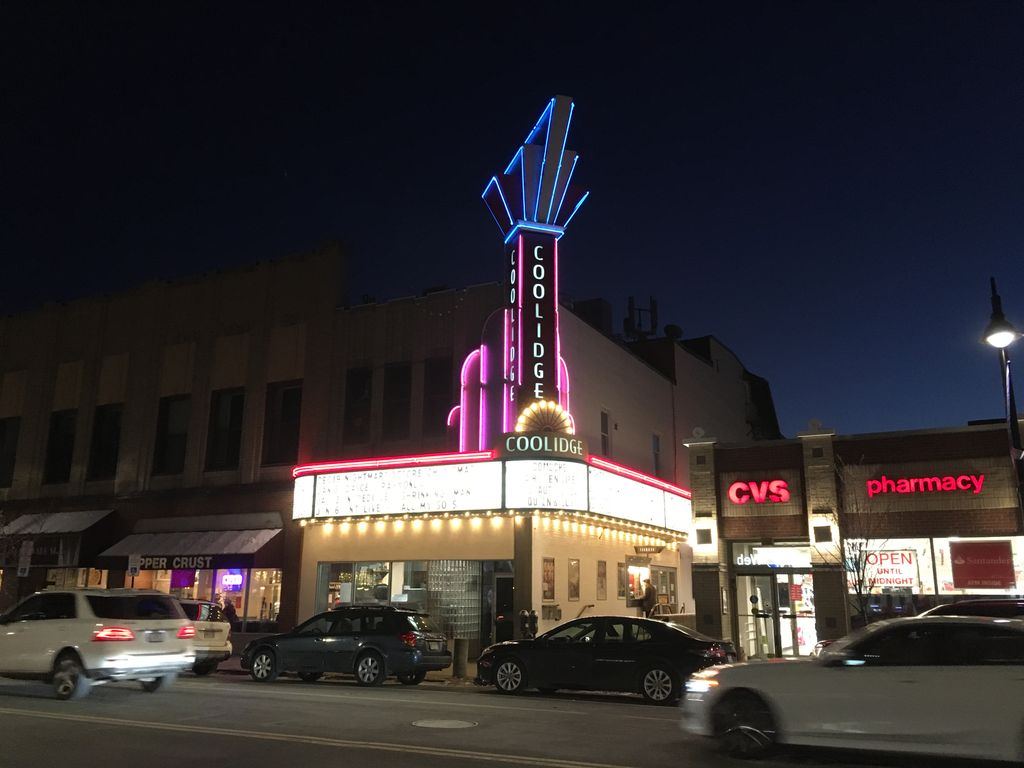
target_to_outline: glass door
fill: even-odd
[[[780,639],[779,656],[808,656],[817,641],[814,607],[813,575],[809,573],[776,573]]]
[[[777,655],[777,614],[774,603],[775,595],[774,575],[748,575],[737,577],[737,607],[739,630],[739,644],[747,659],[757,658],[762,659]]]
[[[788,656],[808,656],[817,641],[814,611],[813,577],[811,573],[775,573],[761,575],[737,575],[737,600],[739,643],[747,658],[761,658]]]

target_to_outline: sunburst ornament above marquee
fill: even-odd
[[[523,409],[517,420],[514,432],[547,433],[575,434],[574,424],[571,415],[556,402],[545,400],[538,400]]]

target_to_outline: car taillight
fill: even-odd
[[[712,646],[705,651],[704,656],[710,660],[716,663],[724,662],[728,660],[728,655],[725,649],[719,646]]]
[[[189,639],[194,638],[196,633],[194,625],[187,625],[182,627],[178,630],[177,637],[181,639]]]
[[[93,641],[129,641],[135,639],[135,634],[131,629],[124,627],[114,627],[107,627],[94,631],[93,636]]]
[[[415,632],[405,632],[400,635],[399,638],[403,644],[412,648],[416,648],[418,637]]]

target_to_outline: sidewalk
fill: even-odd
[[[427,673],[424,683],[429,683],[441,685],[473,685],[473,680],[477,672],[475,660],[467,661],[466,677],[462,678],[454,678],[452,667],[439,671],[432,671]],[[239,655],[234,655],[218,665],[217,674],[244,675],[249,674],[241,668]]]

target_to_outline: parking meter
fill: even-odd
[[[519,628],[521,637],[526,638],[530,638],[529,629],[529,617],[528,612],[524,609],[519,612]]]
[[[529,635],[530,638],[536,637],[538,629],[538,615],[535,610],[531,610],[528,615]]]

